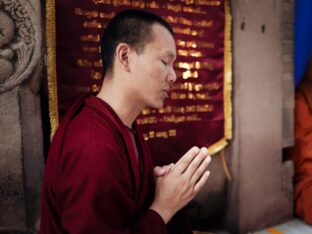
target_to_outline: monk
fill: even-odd
[[[305,74],[297,89],[295,96],[295,145],[291,153],[291,158],[294,162],[295,166],[295,211],[298,216],[304,219],[307,223],[312,224],[312,58],[308,64]]]
[[[101,51],[104,79],[101,89],[97,96],[88,96],[77,101],[70,109],[64,118],[52,141],[46,165],[41,198],[41,233],[85,233],[89,234],[104,233],[124,234],[129,233],[166,234],[192,233],[182,214],[176,215],[200,190],[208,179],[209,173],[207,167],[211,160],[206,148],[193,147],[174,164],[153,168],[149,152],[140,132],[135,123],[135,119],[144,108],[161,108],[176,77],[173,67],[176,56],[176,48],[172,29],[166,21],[155,15],[144,11],[126,10],[116,15],[107,26],[101,40]]]

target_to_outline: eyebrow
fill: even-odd
[[[170,51],[166,51],[164,52],[166,56],[168,56],[172,59],[176,59],[176,55]]]

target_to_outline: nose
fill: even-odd
[[[173,67],[173,65],[170,69],[170,71],[168,75],[168,79],[169,83],[174,83],[176,81],[177,77]]]

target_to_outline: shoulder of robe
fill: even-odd
[[[96,111],[90,108],[85,108],[81,113],[72,120],[67,129],[64,144],[72,146],[85,142],[88,143],[96,143],[97,147],[101,146],[105,148],[105,146],[113,146],[113,148],[119,148],[122,143],[122,137],[120,129],[119,130],[120,126],[116,126],[110,119],[100,114]]]
[[[94,174],[101,172],[100,174],[116,174],[116,176],[128,175],[128,161],[126,155],[121,152],[120,147],[116,147],[116,144],[112,144],[109,142],[99,142],[91,140],[89,141],[81,142],[73,146],[66,147],[62,153],[62,158],[59,165],[63,175],[67,171],[73,171],[77,170],[81,173]]]

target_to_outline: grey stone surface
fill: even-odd
[[[26,204],[26,220],[28,229],[34,229],[37,221],[40,215],[39,211],[40,211],[39,203],[40,199],[40,188],[44,165],[43,158],[43,143],[40,107],[40,96],[32,90],[30,85],[22,85],[20,89],[20,98],[21,96],[20,105],[22,129],[23,150],[22,154],[23,156],[24,176],[25,174],[24,185],[26,192],[25,196]],[[39,73],[40,67],[36,69]],[[41,76],[35,76],[34,78]]]
[[[293,53],[294,49],[293,48],[293,41],[287,40],[283,40],[282,45],[283,45],[283,49],[284,53]]]
[[[25,195],[23,180],[24,181],[22,158],[22,138],[20,118],[19,99],[18,87],[9,92],[0,94],[0,111],[1,115],[0,122],[0,179],[0,230],[15,229],[26,229],[26,222]]]
[[[39,1],[13,0],[0,0],[0,28],[1,32],[0,41],[0,58],[2,61],[2,66],[0,66],[1,77],[0,82],[0,93],[7,91],[15,87],[30,76],[37,63],[41,56],[41,35],[40,12],[38,8],[34,8],[33,2],[40,6]]]
[[[211,174],[212,175],[202,190],[195,199],[201,206],[199,218],[203,220],[208,220],[214,216],[219,215],[223,213],[226,199],[226,185],[227,179],[224,172],[220,155],[218,154],[212,156],[212,160],[210,166],[209,166]]]
[[[42,67],[41,56],[42,36],[40,0],[25,1],[27,0],[0,0],[0,109],[0,208],[0,233],[33,233],[39,216],[39,195],[43,166],[43,156],[40,99],[39,90]]]
[[[215,226],[210,221],[216,219],[216,217],[222,217],[225,209],[226,199],[226,191],[227,179],[224,172],[221,158],[219,154],[217,154],[212,156],[212,160],[209,167],[210,171],[210,177],[199,194],[195,198],[189,210],[190,221],[193,227],[199,230],[205,230],[211,226]]]
[[[288,47],[288,52],[284,53],[282,25],[293,23],[292,12],[284,12],[282,2],[292,4],[292,1],[277,1],[265,0],[261,1],[233,0],[232,4],[233,16],[233,54],[234,70],[233,74],[234,84],[234,138],[230,146],[230,166],[234,179],[228,186],[227,208],[225,218],[225,228],[232,233],[243,233],[259,229],[279,222],[284,219],[292,217],[292,196],[290,191],[292,171],[288,168],[292,166],[288,164],[283,165],[282,156],[282,151],[284,144],[283,133],[284,125],[283,121],[291,124],[290,120],[285,121],[285,117],[289,117],[292,113],[291,107],[288,113],[283,113],[284,95],[283,74],[292,72],[293,62],[290,57],[292,49]],[[267,28],[263,34],[259,29],[263,24]],[[241,25],[243,21],[246,26],[243,31]],[[283,58],[288,61],[283,62]]]
[[[290,220],[286,220],[286,222],[281,223],[272,227],[269,229],[260,230],[256,232],[248,233],[249,234],[270,234],[274,233],[291,234],[308,234],[312,233],[312,226],[307,224],[302,220],[296,219],[292,219]]]
[[[284,62],[282,65],[283,73],[292,73],[292,75],[294,70],[293,66],[293,62]]]
[[[282,120],[283,126],[282,135],[283,143],[283,147],[289,147],[294,145],[294,116],[293,112],[295,103],[294,102],[294,76],[293,78],[294,62],[293,46],[294,44],[294,26],[293,22],[294,8],[294,2],[283,0],[282,3],[282,12],[281,10],[282,17],[291,17],[292,21],[281,24],[281,31],[282,51],[283,73],[282,77],[283,85],[283,106],[282,110],[283,116]],[[287,71],[284,67],[289,66]],[[285,47],[286,42],[289,44]]]

